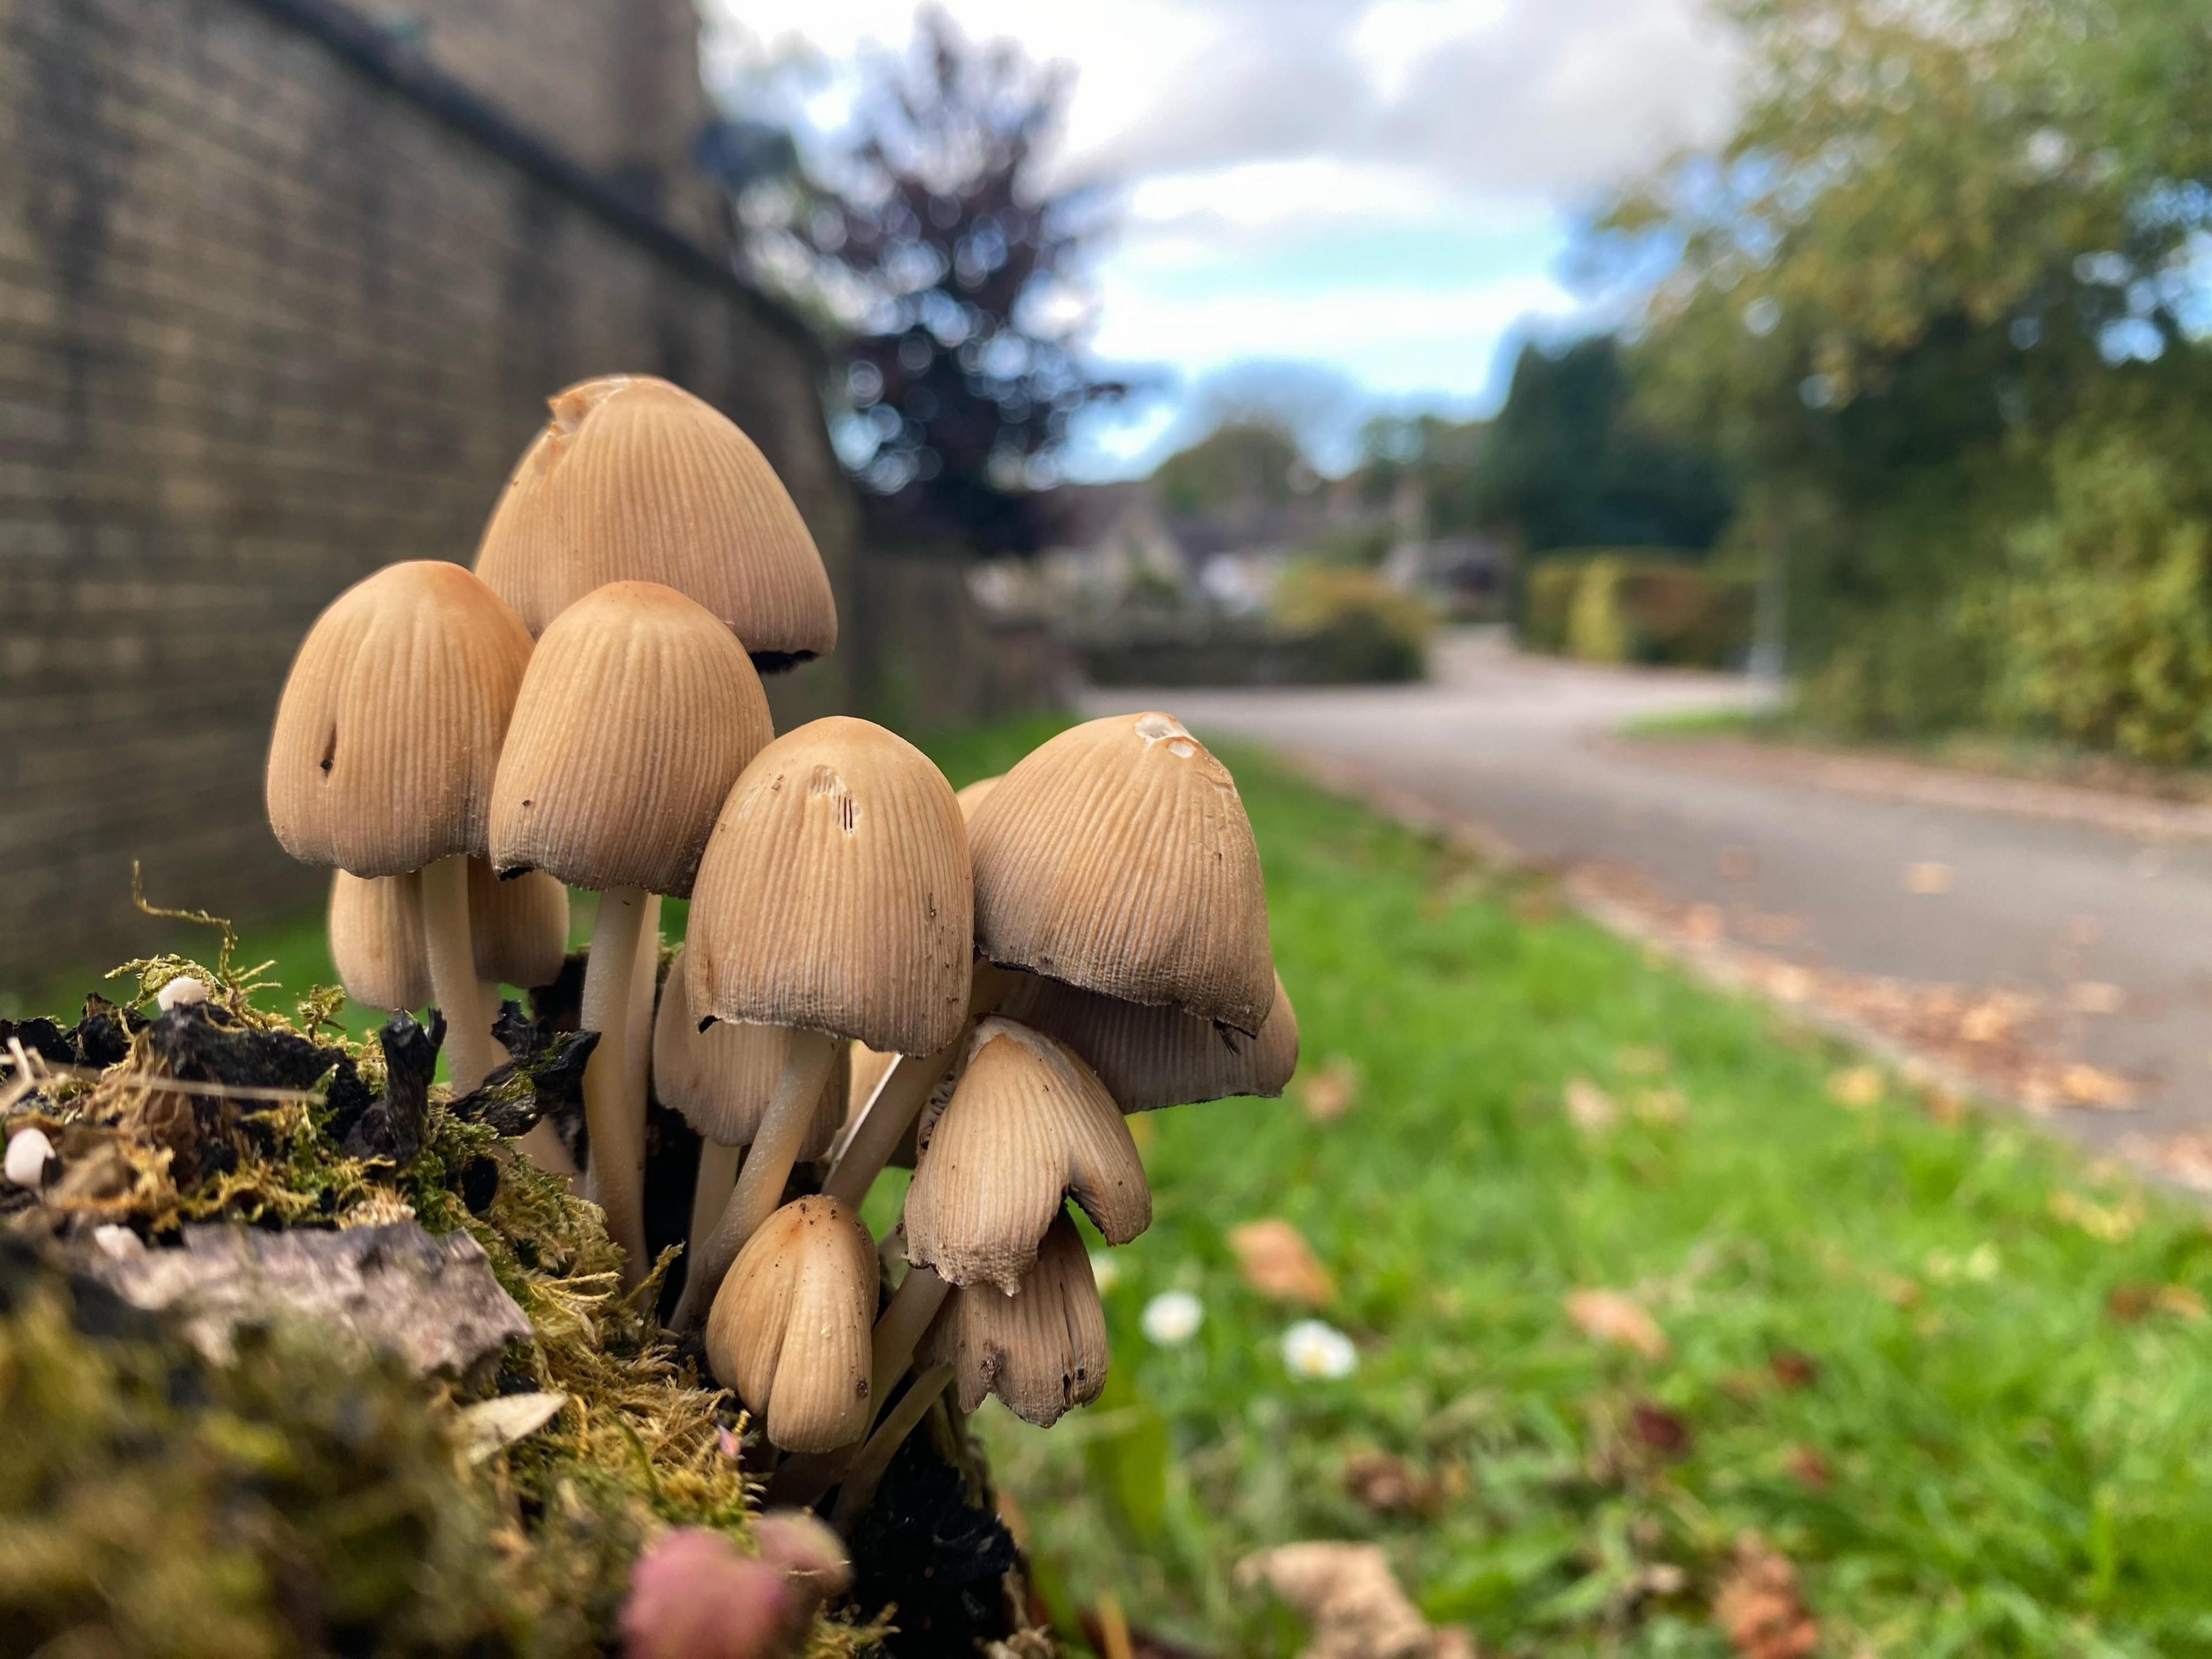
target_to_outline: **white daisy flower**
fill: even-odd
[[[1358,1355],[1351,1338],[1322,1321],[1308,1319],[1293,1325],[1282,1338],[1282,1355],[1286,1369],[1295,1376],[1310,1380],[1334,1380],[1348,1376],[1357,1365]]]
[[[1184,1291],[1171,1291],[1155,1296],[1146,1304],[1140,1316],[1140,1327],[1148,1340],[1163,1346],[1180,1346],[1191,1339],[1200,1328],[1204,1318],[1204,1308],[1197,1296]]]

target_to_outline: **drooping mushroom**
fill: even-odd
[[[649,915],[648,895],[688,895],[718,806],[742,769],[773,734],[764,695],[741,644],[708,611],[674,590],[648,582],[616,582],[570,605],[544,632],[522,685],[492,796],[489,849],[500,873],[536,869],[600,894],[583,995],[581,1027],[601,1034],[583,1079],[594,1193],[626,1257],[627,1284],[635,1285],[647,1270],[641,1192],[645,1121],[644,1073],[631,1050],[650,1035],[651,990],[639,952]]]
[[[1172,1006],[1252,1035],[1259,1032],[1275,1000],[1261,870],[1248,817],[1228,771],[1170,715],[1152,712],[1095,720],[1054,736],[1015,766],[976,809],[972,823],[978,950],[988,962],[1030,970],[1127,1001]]]
[[[335,872],[327,916],[333,963],[349,997],[367,1006],[393,1011],[422,1007],[432,999],[422,921],[419,878],[416,874],[363,879],[341,870]],[[568,926],[568,893],[564,884],[538,872],[501,883],[486,860],[471,858],[467,872],[471,956],[484,997],[495,1000],[496,987],[507,983],[527,989],[550,984],[557,977],[565,959]]]
[[[558,979],[567,957],[570,921],[568,887],[555,877],[541,872],[529,872],[508,879],[500,879],[488,860],[471,859],[469,869],[469,901],[477,969],[479,979],[490,986],[509,985],[528,990],[550,985]]]
[[[830,652],[837,633],[833,593],[816,545],[790,496],[751,439],[712,406],[669,382],[649,376],[613,375],[578,383],[549,399],[552,418],[524,453],[484,532],[476,571],[510,603],[533,634],[541,634],[564,609],[608,582],[648,580],[677,589],[705,607],[742,641],[763,671]]]
[[[954,1291],[919,1344],[914,1363],[922,1369],[951,1364],[957,1386],[957,1400],[963,1412],[974,1412],[988,1395],[997,1395],[1018,1417],[1040,1426],[1049,1426],[1068,1410],[1095,1400],[1103,1385],[1109,1358],[1104,1316],[1086,1247],[1073,1220],[1063,1212],[1054,1220],[1039,1249],[1036,1262],[1011,1296],[989,1285]]]
[[[293,858],[370,878],[420,872],[423,933],[433,994],[448,1018],[448,1065],[456,1090],[471,1090],[504,1056],[490,1030],[495,1014],[478,987],[470,926],[466,856],[486,851],[489,807],[501,745],[532,651],[529,633],[490,588],[459,565],[419,560],[386,567],[339,596],[310,629],[294,662],[277,708],[265,778],[271,830]]]
[[[1003,775],[983,778],[962,787],[956,793],[964,820],[972,822],[975,814],[982,803],[1003,780]]]
[[[826,1452],[859,1440],[874,1410],[870,1353],[871,1326],[877,1297],[878,1265],[874,1244],[856,1214],[836,1201],[817,1195],[802,1198],[775,1210],[737,1255],[714,1300],[704,1338],[709,1363],[716,1378],[736,1390],[775,1445],[793,1452]]]
[[[687,1270],[700,1260],[707,1238],[719,1223],[734,1185],[743,1151],[754,1140],[781,1071],[790,1033],[781,1027],[719,1020],[702,1030],[692,1016],[684,977],[685,951],[679,946],[671,962],[660,996],[652,1047],[653,1091],[662,1104],[679,1113],[702,1140],[686,1260]],[[848,1080],[842,1067],[832,1066],[797,1156],[804,1160],[825,1152],[844,1115]]]
[[[784,1067],[720,1225],[703,1251],[678,1322],[696,1309],[691,1285],[708,1296],[739,1248],[777,1205],[841,1037],[905,1054],[934,1052],[954,1041],[966,1017],[971,981],[972,917],[965,838],[951,787],[924,755],[895,734],[864,720],[832,716],[799,727],[763,749],[730,792],[700,867],[689,924],[686,976],[694,1016],[790,1027]]]
[[[1278,976],[1275,1003],[1256,1037],[1170,1006],[1134,1005],[1038,975],[1019,975],[1001,1006],[1001,1013],[1065,1042],[1096,1072],[1122,1112],[1130,1113],[1238,1096],[1274,1097],[1282,1094],[1297,1065],[1298,1035],[1295,1012]]]

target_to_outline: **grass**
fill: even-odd
[[[1307,1079],[1325,1065],[1359,1079],[1355,1104],[1335,1123],[1317,1122],[1295,1103],[1218,1102],[1139,1119],[1157,1196],[1152,1231],[1110,1256],[1114,1367],[1105,1400],[1044,1432],[989,1405],[978,1420],[1046,1561],[1079,1603],[1111,1591],[1140,1623],[1220,1654],[1290,1653],[1297,1636],[1232,1577],[1248,1551],[1305,1537],[1379,1540],[1423,1610],[1505,1653],[1717,1655],[1730,1650],[1711,1609],[1736,1539],[1752,1530],[1794,1561],[1827,1653],[2169,1655],[2212,1652],[2212,1245],[2203,1218],[2002,1119],[1942,1121],[1899,1083],[1856,1109],[1831,1097],[1830,1078],[1852,1057],[1695,984],[1507,879],[1303,785],[1256,756],[1232,754],[1268,875],[1277,961],[1302,1017]],[[1356,1338],[1358,1368],[1340,1382],[1294,1381],[1279,1356],[1282,1333],[1310,1311],[1267,1302],[1242,1283],[1226,1231],[1258,1217],[1287,1218],[1312,1243],[1339,1287],[1320,1314]],[[1658,1358],[1585,1335],[1563,1310],[1570,1292],[1598,1286],[1632,1292],[1665,1333]],[[1346,1492],[1345,1463],[1361,1452],[1395,1456],[1431,1495],[1425,1514],[1375,1514]],[[1170,1288],[1198,1295],[1206,1319],[1185,1346],[1149,1344],[1139,1325],[1146,1300]],[[1036,732],[945,747],[956,782],[1002,768]],[[1612,1128],[1579,1129],[1561,1108],[1574,1078],[1601,1087],[1620,1109]]]

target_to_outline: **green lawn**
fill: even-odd
[[[1139,1623],[1222,1654],[1291,1652],[1297,1633],[1231,1577],[1252,1549],[1303,1538],[1378,1539],[1424,1611],[1507,1653],[1725,1654],[1711,1603],[1737,1536],[1750,1528],[1795,1561],[1828,1655],[2212,1653],[2212,1256],[2203,1218],[2001,1119],[1940,1121],[1902,1085],[1856,1108],[1831,1097],[1843,1050],[1779,1029],[1760,1008],[1717,995],[1545,902],[1547,896],[1305,787],[1252,754],[1231,753],[1266,860],[1278,963],[1302,1018],[1305,1078],[1338,1055],[1361,1080],[1352,1109],[1323,1125],[1291,1100],[1191,1106],[1148,1119],[1156,1223],[1114,1260],[1109,1397],[1042,1432],[990,1405],[978,1419],[1049,1570],[1079,1601],[1111,1590]],[[1319,1312],[1357,1340],[1358,1368],[1341,1382],[1294,1381],[1279,1356],[1281,1333],[1306,1314],[1245,1289],[1224,1236],[1236,1223],[1268,1216],[1293,1222],[1336,1278],[1338,1296]],[[1571,1291],[1632,1291],[1665,1333],[1657,1358],[1583,1334],[1562,1309]],[[1346,1458],[1379,1451],[1404,1461],[1426,1512],[1376,1514],[1346,1492]],[[1186,1346],[1150,1344],[1138,1322],[1147,1299],[1171,1288],[1197,1294],[1206,1317]],[[940,747],[955,782],[1003,768],[1035,732]],[[1582,1077],[1618,1107],[1613,1127],[1579,1129],[1563,1109],[1564,1085]]]

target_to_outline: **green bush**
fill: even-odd
[[[1749,578],[1721,573],[1680,560],[1632,552],[1602,552],[1541,559],[1528,574],[1520,639],[1528,648],[1560,653],[1584,660],[1719,667],[1739,660],[1750,644],[1755,586]]]
[[[1435,619],[1425,603],[1395,588],[1370,569],[1301,561],[1290,566],[1278,581],[1269,613],[1273,631],[1287,636],[1327,641],[1332,656],[1362,665],[1364,672],[1344,678],[1385,680],[1419,678],[1425,673],[1428,645]]]

